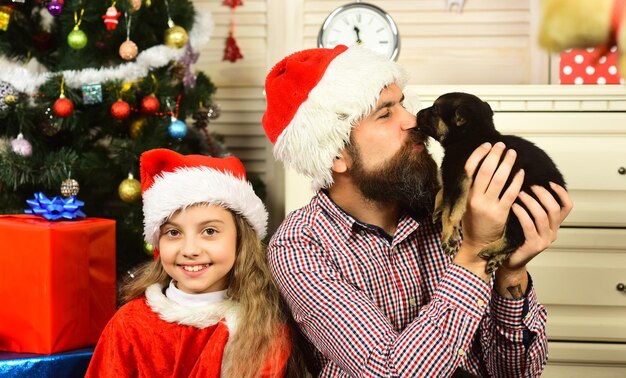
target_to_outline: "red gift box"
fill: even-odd
[[[594,48],[568,50],[560,55],[559,74],[560,84],[597,84],[601,85],[608,84],[619,84],[625,82],[620,77],[618,70],[617,57],[617,48],[613,47],[602,56],[598,56],[600,53]]]
[[[95,344],[105,326],[116,310],[115,249],[115,220],[88,218],[82,220],[51,222],[37,216],[23,215],[0,216],[0,344],[0,350],[16,352],[50,354]]]

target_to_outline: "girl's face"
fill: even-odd
[[[227,289],[228,274],[233,267],[236,254],[237,232],[234,216],[229,210],[217,205],[197,205],[185,209],[176,213],[160,227],[159,248],[161,261],[164,269],[176,282],[177,288],[187,293],[194,294],[212,292]]]

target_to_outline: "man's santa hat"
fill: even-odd
[[[340,45],[332,49],[320,48],[301,51],[288,56],[274,66],[266,78],[265,86],[267,105],[262,123],[267,136],[274,145],[274,156],[288,167],[312,178],[314,189],[326,188],[333,184],[331,168],[334,160],[349,141],[352,127],[364,116],[374,109],[383,88],[394,83],[403,89],[408,79],[408,74],[401,66],[372,51],[360,46],[347,47]]]
[[[259,238],[264,239],[266,232],[268,215],[260,198],[255,194],[251,185],[247,182],[245,169],[241,161],[235,157],[218,158],[201,155],[182,155],[169,149],[154,149],[142,153],[140,160],[140,167],[143,203],[145,241],[155,246],[155,259],[158,255],[157,249],[161,225],[176,211],[198,203],[216,204],[227,208],[243,216],[256,232]]]

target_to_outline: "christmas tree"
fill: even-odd
[[[181,152],[223,156],[226,152],[219,138],[208,131],[207,124],[219,115],[219,108],[211,101],[216,88],[207,76],[191,69],[200,47],[208,41],[213,25],[210,15],[196,12],[191,2],[186,0],[131,0],[96,1],[77,0],[29,0],[0,5],[0,157],[0,214],[23,213],[28,199],[41,192],[50,198],[62,195],[70,199],[74,196],[85,204],[81,209],[88,216],[117,220],[117,278],[124,278],[135,265],[150,258],[151,246],[143,244],[141,193],[139,181],[139,157],[143,151],[163,147]]]

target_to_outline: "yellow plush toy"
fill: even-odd
[[[551,52],[559,52],[571,48],[584,48],[593,47],[598,48],[602,51],[607,50],[614,46],[618,46],[618,65],[622,77],[626,77],[626,29],[623,24],[626,17],[626,0],[542,0],[541,5],[542,12],[539,33],[539,44]]]

